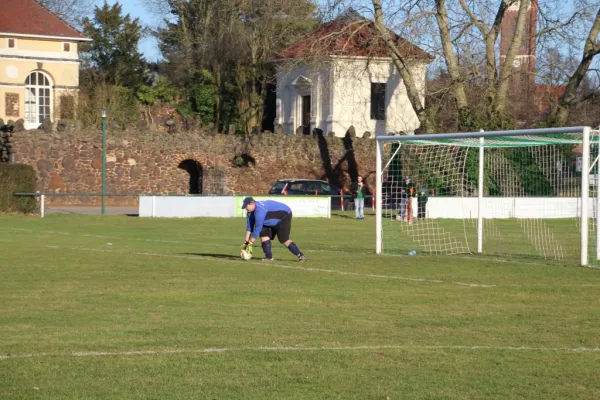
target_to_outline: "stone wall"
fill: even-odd
[[[118,194],[187,194],[190,190],[190,174],[179,166],[187,159],[199,163],[204,179],[204,194],[218,193],[229,194],[266,194],[275,180],[286,178],[317,178],[339,184],[348,189],[351,175],[360,174],[367,177],[367,183],[372,186],[375,166],[375,143],[374,139],[300,136],[265,133],[251,136],[180,133],[174,135],[162,133],[109,131],[107,143],[107,193]],[[38,130],[12,133],[9,139],[14,162],[32,165],[36,169],[38,178],[37,190],[49,193],[101,193],[101,131],[47,133]],[[94,204],[100,200],[95,197],[78,195],[48,199],[52,204]],[[107,204],[135,204],[135,197],[114,197],[107,198]],[[225,179],[218,191],[208,185],[209,178],[222,175]]]

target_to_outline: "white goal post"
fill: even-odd
[[[587,127],[574,127],[419,135],[383,136],[376,137],[376,253],[404,253],[416,250],[431,254],[475,253],[499,256],[538,257],[550,260],[577,261],[584,266],[588,265],[590,254],[593,261],[600,260],[600,194],[598,178],[600,151],[599,132]],[[590,234],[596,237],[591,243],[588,239]]]

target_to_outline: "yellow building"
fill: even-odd
[[[83,34],[54,14],[35,0],[0,0],[0,116],[4,121],[24,119],[26,129],[36,129],[47,117],[52,121],[60,119],[70,119],[74,117],[76,95],[79,84],[79,70],[80,62],[78,52],[78,44],[89,40]]]

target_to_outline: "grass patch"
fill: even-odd
[[[598,332],[600,317],[600,270],[541,260],[517,260],[470,256],[378,256],[374,254],[374,218],[358,221],[338,215],[330,220],[295,219],[291,237],[310,258],[304,265],[279,244],[274,244],[275,263],[245,262],[237,257],[245,226],[241,219],[146,219],[117,216],[51,215],[43,219],[26,216],[0,216],[0,355],[0,398],[21,399],[94,398],[329,399],[375,399],[488,398],[511,399],[597,399],[600,395],[596,369],[600,360]]]

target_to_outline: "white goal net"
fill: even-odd
[[[598,132],[584,127],[452,134],[378,137],[377,188],[377,253],[407,253],[413,251],[429,254],[444,254],[479,253],[493,256],[534,257],[550,260],[579,261],[584,265],[598,258],[597,216],[600,199],[596,181],[599,155]]]

